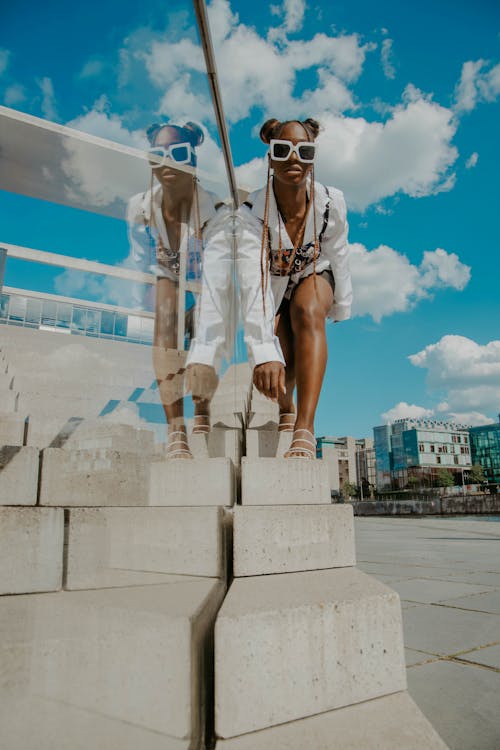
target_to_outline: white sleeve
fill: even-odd
[[[151,253],[150,246],[150,242],[142,216],[139,210],[139,206],[143,196],[140,194],[131,198],[128,204],[126,216],[129,246],[129,254],[123,263],[124,267],[148,273],[152,272],[149,266]],[[135,307],[141,307],[143,304],[148,285],[134,282],[132,288],[132,299]]]
[[[330,261],[335,281],[335,290],[331,316],[335,321],[341,321],[350,318],[352,301],[352,285],[349,264],[348,227],[346,203],[342,192],[334,188],[328,188],[331,197],[328,224],[322,242],[322,250]]]
[[[208,223],[205,228],[203,237],[204,241],[202,281],[201,291],[196,306],[195,336],[192,341],[186,365],[197,363],[209,365],[218,370],[223,356],[230,354],[233,337],[235,312],[233,303],[234,295],[234,255],[231,238],[230,227],[231,211],[226,207],[222,207]]]
[[[244,329],[244,338],[251,367],[270,361],[278,361],[285,364],[278,338],[274,334],[275,306],[270,277],[268,279],[267,288],[262,278],[260,257],[261,251],[262,224],[246,206],[242,206],[238,214],[240,229],[238,240],[236,265],[241,311]],[[263,298],[263,288],[264,290],[265,305]]]

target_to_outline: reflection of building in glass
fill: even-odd
[[[489,483],[500,483],[500,422],[494,424],[475,427],[470,429],[470,443],[471,447],[472,463],[481,465],[484,471],[485,477]]]
[[[153,314],[141,311],[131,311],[121,307],[47,294],[41,294],[36,292],[4,287],[0,299],[0,324],[14,325],[71,334],[151,345],[153,334]]]
[[[387,489],[391,483],[398,488],[405,487],[409,484],[417,482],[431,486],[436,483],[438,472],[444,468],[453,474],[454,484],[462,484],[463,469],[471,467],[471,459],[469,439],[469,429],[467,425],[424,419],[400,419],[390,425],[374,427],[375,449],[377,468],[377,489]]]
[[[373,441],[369,439],[357,439],[353,437],[319,437],[317,441],[317,457],[323,459],[327,464],[329,472],[331,490],[338,493],[347,482],[359,487],[364,483],[366,488],[370,484],[375,485],[375,464],[373,450]]]

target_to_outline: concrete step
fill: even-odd
[[[116,409],[113,413],[102,417],[92,416],[85,418],[64,413],[60,417],[53,414],[45,415],[30,414],[27,431],[27,444],[41,448],[52,447],[66,447],[68,440],[73,447],[80,444],[95,447],[112,447],[116,445],[118,449],[129,448],[134,452],[142,452],[140,445],[144,442],[145,448],[151,439],[144,434],[151,433],[153,442],[154,438],[153,426],[141,419],[138,414],[136,405],[128,402],[126,407]],[[134,439],[130,431],[130,439],[123,439],[119,436],[121,427],[137,430],[138,440]],[[100,425],[93,433],[92,425]],[[111,445],[108,439],[111,435]],[[122,431],[123,437],[126,431]]]
[[[0,366],[0,391],[10,390],[12,389],[13,377],[10,373],[2,372],[2,368]]]
[[[149,505],[158,506],[233,506],[236,494],[234,467],[233,462],[228,458],[199,459],[189,460],[167,460],[163,458],[154,460],[150,466],[150,478]]]
[[[211,431],[208,436],[208,447],[210,458],[222,457],[226,457],[231,459],[236,466],[240,464],[242,452],[242,448],[243,432],[241,428],[236,428],[212,427]]]
[[[271,728],[234,738],[217,742],[215,750],[303,750],[307,749],[316,750],[424,750],[448,750],[446,745],[406,691],[404,691]]]
[[[93,740],[102,721],[124,722],[133,734],[140,737],[139,730],[158,733],[167,748],[183,745],[168,744],[173,739],[191,742],[186,747],[203,748],[213,672],[213,623],[226,589],[221,580],[174,577],[170,584],[2,597],[2,633],[0,655],[3,671],[0,687],[0,707],[17,700],[17,715],[24,704],[35,698],[56,706],[60,716],[60,728],[65,726],[65,711],[86,711],[92,721],[88,723],[87,748],[99,746]],[[61,729],[54,728],[60,748],[72,748],[71,735],[61,736]],[[24,720],[39,737],[40,727],[31,723],[25,713]],[[38,748],[48,746],[48,737],[39,740]],[[23,748],[27,745],[17,744],[11,748]],[[4,737],[5,725],[2,721],[2,733]]]
[[[151,455],[154,449],[154,433],[149,430],[136,428],[131,425],[114,423],[99,418],[91,420],[83,420],[69,436],[64,447],[84,449],[107,448],[119,451]]]
[[[194,508],[77,508],[68,510],[67,553],[66,589],[101,588],[112,586],[127,586],[150,582],[150,574],[176,574],[224,578],[226,573],[226,546],[223,522],[223,509],[219,507],[198,507]]]
[[[233,553],[234,575],[238,577],[317,570],[331,568],[355,566],[354,530],[352,505],[311,505],[286,507],[279,506],[234,506],[234,530]]]
[[[0,412],[15,413],[18,409],[19,395],[17,391],[7,389],[3,390],[0,390]]]
[[[37,501],[39,466],[39,450],[33,447],[25,447],[4,445],[0,450],[0,506],[13,505],[35,505]]]
[[[42,451],[42,465],[39,501],[41,505],[75,507],[82,506],[148,506],[149,461],[140,455],[107,449],[77,450],[54,448],[48,448]]]
[[[217,618],[215,637],[216,732],[218,737],[229,738],[407,689],[406,683],[400,601],[397,593],[354,567],[330,570],[239,578],[234,580]]]
[[[331,497],[327,465],[320,461],[304,459],[262,458],[252,458],[244,457],[241,462],[242,474],[242,505],[280,505],[331,504]]]
[[[18,413],[0,413],[0,446],[6,445],[15,446],[22,446],[24,441],[25,424],[26,418]]]
[[[0,595],[60,590],[62,583],[64,528],[64,513],[62,509],[40,508],[0,507]]]

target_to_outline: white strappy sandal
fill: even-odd
[[[211,428],[210,423],[210,414],[202,414],[200,415],[194,415],[194,422],[192,431],[192,435],[201,434],[207,435],[206,434],[210,433]],[[200,420],[206,420],[202,422]]]
[[[280,413],[279,417],[278,432],[294,432],[294,426],[296,417],[296,413],[287,413],[283,412],[285,413]],[[284,421],[283,418],[286,417],[293,417],[293,421]]]
[[[311,460],[316,458],[316,440],[314,434],[305,428],[294,429],[294,434],[290,448],[284,453],[284,458],[289,458]],[[298,433],[305,433],[307,437],[302,437],[298,436]],[[306,444],[301,446],[300,447],[299,443]]]
[[[193,455],[190,451],[186,433],[180,430],[169,432],[169,441],[166,448],[166,460],[181,459],[193,459]],[[176,436],[181,436],[181,439],[176,438]],[[175,438],[177,439],[170,440],[170,438]],[[181,447],[173,447],[175,446],[183,446]]]

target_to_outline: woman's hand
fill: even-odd
[[[208,365],[203,364],[193,363],[186,370],[185,382],[187,391],[191,391],[194,404],[204,401],[211,401],[218,385],[219,379],[214,368]]]
[[[278,401],[279,395],[286,393],[285,380],[285,369],[282,363],[277,361],[271,361],[255,366],[253,373],[253,382],[256,388],[264,395],[268,398],[274,401]]]

